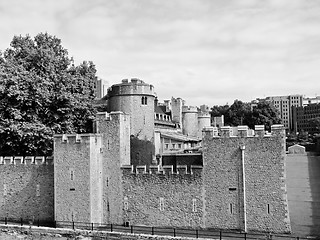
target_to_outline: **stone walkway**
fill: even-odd
[[[291,225],[293,233],[299,235],[316,235],[320,236],[320,156],[294,155],[289,154],[286,158],[287,189],[289,205],[289,212],[291,221]]]

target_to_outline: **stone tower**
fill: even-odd
[[[54,136],[54,194],[55,218],[56,222],[65,221],[104,223],[123,223],[122,212],[122,195],[121,173],[120,170],[121,165],[126,165],[130,164],[130,136],[129,132],[130,124],[130,120],[129,116],[120,112],[111,112],[110,114],[106,113],[98,113],[96,119],[96,134],[66,134]]]
[[[153,85],[148,84],[138,79],[133,78],[130,83],[127,79],[122,80],[122,83],[113,85],[108,89],[107,97],[108,105],[108,112],[115,111],[120,111],[130,115],[131,119],[131,126],[130,130],[132,135],[142,140],[152,140],[154,132],[154,104],[155,96],[154,89]]]
[[[178,124],[181,129],[182,127],[182,109],[184,105],[184,100],[180,98],[176,98],[172,97],[171,102],[171,107],[172,121],[177,124]]]
[[[201,138],[202,138],[202,132],[203,128],[212,126],[211,125],[211,119],[209,107],[205,105],[201,105],[198,114],[198,137]]]
[[[182,114],[183,124],[182,123],[183,129],[183,134],[196,137],[198,134],[198,111],[197,107],[193,106],[183,106],[182,110]]]
[[[153,85],[148,84],[141,80],[134,78],[130,82],[126,79],[122,80],[122,83],[113,85],[108,89],[107,97],[106,97],[108,104],[108,112],[115,111],[120,111],[130,115],[131,127],[130,125],[131,143],[131,164],[136,165],[151,165],[154,157],[154,108],[155,94]]]

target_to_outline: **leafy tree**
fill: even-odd
[[[227,116],[226,115],[225,120],[226,124],[233,126],[244,125],[242,124],[247,124],[247,117],[250,111],[250,105],[249,103],[245,103],[239,100],[235,100],[233,104],[229,108]]]
[[[219,116],[224,115],[225,125],[235,126],[242,125],[247,125],[253,129],[255,125],[265,125],[267,130],[270,130],[271,125],[281,123],[281,120],[278,115],[277,111],[270,103],[261,101],[256,106],[252,107],[250,103],[245,103],[239,100],[235,100],[231,106],[226,105],[224,106],[216,106],[212,107],[211,111],[212,116]]]
[[[227,105],[220,106],[216,105],[211,108],[211,116],[214,117],[220,116],[222,115],[226,115],[227,112],[229,108],[229,105],[225,104]]]
[[[40,33],[33,39],[29,36],[15,36],[10,45],[0,56],[0,155],[51,155],[53,145],[53,133],[80,133],[92,131],[92,121],[95,111],[92,104],[95,96],[93,87],[96,77],[96,70],[93,62],[84,62],[78,66],[74,66],[72,58],[68,58],[68,52],[61,44],[61,40],[46,33]]]
[[[253,128],[255,124],[256,125],[265,125],[266,129],[267,130],[271,130],[271,125],[276,124],[280,124],[281,120],[278,113],[276,108],[268,102],[264,101],[262,101],[257,104],[257,106],[254,106],[251,112],[247,117],[246,124],[251,128]]]
[[[316,133],[320,133],[320,117],[315,117],[317,118],[313,118],[308,121],[308,122],[312,127]]]

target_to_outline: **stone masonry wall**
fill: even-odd
[[[102,222],[102,204],[101,195],[102,191],[100,182],[102,181],[101,162],[101,155],[100,151],[101,145],[101,136],[97,134],[85,134],[77,135],[74,134],[70,135],[54,135],[54,156],[55,162],[54,166],[55,180],[54,188],[55,186],[55,221],[62,221],[95,222]]]
[[[44,157],[36,157],[37,161],[32,157],[25,158],[19,157],[1,157],[0,164],[0,170],[1,174],[0,181],[0,216],[18,219],[22,218],[31,220],[52,221],[54,217],[53,197],[54,190],[53,167],[52,162],[52,158],[48,158],[46,162]]]
[[[256,137],[247,137],[247,131],[242,131],[238,128],[239,136],[232,137],[228,129],[221,133],[222,137],[213,135],[210,131],[205,132],[203,143],[204,165],[204,180],[206,212],[205,223],[206,227],[213,227],[231,229],[240,229],[255,230],[271,232],[290,232],[290,224],[288,212],[288,206],[286,194],[284,161],[285,153],[284,148],[285,144],[284,135],[284,130],[282,126],[273,126],[273,131],[271,136],[265,136],[257,131]],[[244,161],[244,176],[243,171],[242,161]]]
[[[158,171],[155,167],[147,171],[146,167],[138,166],[137,172],[133,172],[133,166],[124,166],[122,178],[123,186],[123,205],[125,222],[130,222],[130,224],[139,225],[167,226],[176,227],[196,227],[203,226],[203,213],[204,209],[203,202],[203,194],[202,183],[203,179],[202,174],[202,167],[194,168],[192,174],[186,172],[186,166],[182,166],[178,169],[179,173],[172,173],[172,166],[165,166],[164,172]]]
[[[129,131],[130,127],[130,120],[129,116],[120,112],[113,112],[109,114],[105,113],[97,113],[98,127],[97,132],[102,134],[102,151],[103,193],[103,222],[108,223],[114,223],[123,224],[123,210],[122,206],[123,192],[121,182],[121,165],[125,165],[130,164],[130,135]]]
[[[135,82],[125,83],[114,85],[109,89],[108,94],[108,112],[116,111],[120,111],[126,114],[130,114],[131,128],[130,133],[142,140],[152,140],[154,136],[154,104],[155,96],[153,86],[149,84],[143,83],[139,82]],[[147,101],[145,104],[142,104],[142,97],[145,97]]]
[[[198,112],[197,107],[189,106],[183,106],[182,114],[183,128],[183,134],[196,137],[197,135],[198,137]]]
[[[131,164],[136,165],[146,164],[148,165],[152,164],[152,160],[154,155],[154,105],[155,95],[153,86],[145,83],[140,80],[139,81],[131,80],[131,82],[124,82],[120,84],[113,85],[109,90],[107,95],[108,101],[108,112],[116,111],[120,111],[126,114],[129,114],[131,124],[130,127],[130,135],[134,135],[130,143],[136,147],[131,148]],[[143,97],[147,102],[141,102]]]

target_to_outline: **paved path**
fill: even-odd
[[[304,235],[316,235],[320,236],[320,156],[294,155],[287,155],[286,160],[287,187],[289,206],[289,212],[293,234]]]

